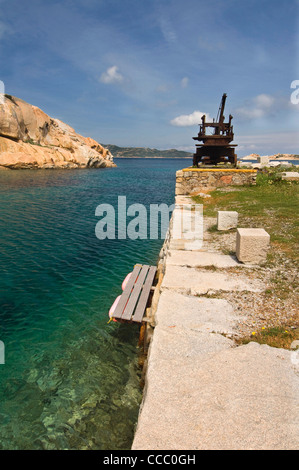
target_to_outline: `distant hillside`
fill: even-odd
[[[192,154],[188,152],[176,150],[177,149],[161,150],[148,148],[130,147],[119,147],[115,145],[109,145],[109,144],[104,147],[108,148],[111,153],[114,157],[123,158],[191,158]]]

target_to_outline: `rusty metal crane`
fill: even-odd
[[[202,145],[196,143],[196,152],[193,157],[193,165],[198,166],[199,162],[213,164],[211,165],[216,165],[221,162],[229,162],[236,167],[237,161],[237,156],[235,153],[236,144],[230,144],[234,138],[233,127],[231,124],[233,116],[229,114],[229,121],[225,123],[224,111],[227,95],[223,93],[216,120],[215,122],[214,118],[212,123],[207,123],[205,114],[201,117],[202,123],[197,137],[193,137],[194,140],[203,141]],[[213,128],[214,132],[210,134],[205,133],[207,128]]]

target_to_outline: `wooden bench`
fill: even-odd
[[[116,307],[112,315],[112,318],[118,321],[134,322],[141,323],[143,319],[146,309],[149,297],[157,269],[155,266],[143,265],[135,265],[134,269],[128,281]]]

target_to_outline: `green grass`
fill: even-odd
[[[232,228],[228,230],[224,230],[218,231],[217,224],[213,225],[206,230],[210,233],[224,234],[231,233],[237,230],[234,228]]]
[[[252,341],[257,342],[260,344],[266,344],[273,347],[279,348],[290,349],[293,342],[299,340],[299,334],[298,329],[291,329],[287,326],[281,326],[279,327],[265,328],[257,332],[253,331],[251,335],[236,341],[239,345],[243,344],[247,344]]]
[[[295,301],[298,290],[298,273],[299,232],[299,184],[295,182],[288,182],[281,179],[281,170],[276,168],[273,170],[260,172],[257,177],[257,182],[256,186],[229,187],[226,192],[224,188],[210,192],[211,198],[201,198],[197,196],[193,196],[194,202],[203,204],[203,215],[209,217],[217,217],[217,210],[236,210],[239,214],[238,227],[262,227],[270,234],[270,248],[264,268],[270,268],[272,274],[268,285],[264,293],[265,297],[265,309],[269,301],[269,309],[273,308],[273,303],[287,301],[291,298]],[[266,326],[259,331],[252,331],[251,335],[236,340],[238,345],[245,344],[251,341],[255,341],[261,344],[267,344],[273,347],[289,349],[292,342],[299,339],[298,328],[298,316],[291,316],[289,325]],[[215,237],[220,237],[222,232],[217,231],[217,226],[213,225],[207,230]],[[232,254],[229,250],[223,249],[224,254]],[[295,171],[299,170],[297,166]],[[290,171],[294,171],[293,167]]]
[[[210,233],[217,233],[218,231],[216,223],[215,225],[213,225],[206,230]]]
[[[221,187],[221,191],[217,190],[210,192],[211,198],[207,198],[203,199],[198,196],[193,196],[193,200],[197,203],[203,204],[203,210],[204,216],[213,217],[217,217],[217,210],[236,210],[239,214],[239,227],[263,227],[270,235],[272,245],[277,247],[283,252],[288,254],[293,259],[298,259],[299,221],[299,184],[296,182],[289,182],[282,180],[279,172],[274,170],[268,173],[259,173],[257,177],[257,184],[253,186],[236,187],[237,191],[225,191]],[[211,231],[216,230],[212,228]]]

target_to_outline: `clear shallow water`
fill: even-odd
[[[0,449],[130,449],[141,398],[137,357],[138,327],[134,325],[107,324],[109,307],[121,292],[121,282],[136,263],[156,264],[162,240],[98,240],[95,235],[95,227],[99,218],[95,216],[95,208],[102,203],[117,205],[117,195],[127,195],[127,204],[141,203],[147,206],[152,203],[174,203],[175,171],[191,164],[189,160],[115,159],[119,168],[99,170],[0,171],[1,254],[0,263],[0,339],[5,343],[5,365],[0,365]]]

